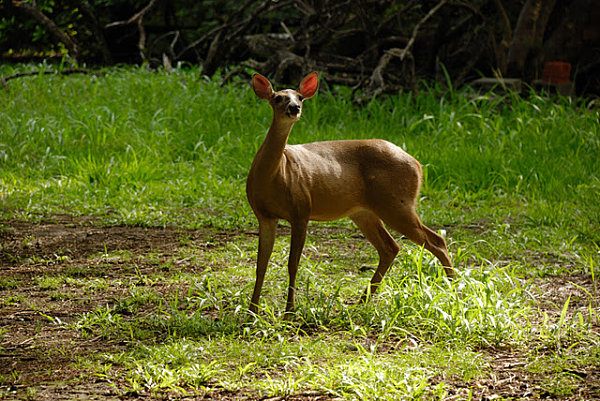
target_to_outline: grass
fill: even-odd
[[[252,225],[253,217],[243,195],[244,179],[254,154],[264,136],[270,120],[270,107],[256,99],[247,82],[236,82],[221,89],[217,81],[201,77],[195,69],[164,74],[138,69],[108,69],[102,76],[36,77],[10,81],[11,93],[2,92],[0,161],[3,165],[0,182],[3,203],[2,218],[36,219],[56,213],[99,216],[107,224],[154,225],[174,224],[191,228],[209,225],[226,228]],[[405,94],[372,102],[360,110],[348,104],[349,90],[338,87],[307,102],[303,119],[295,128],[289,141],[293,143],[344,138],[384,138],[402,146],[420,160],[426,169],[421,209],[424,219],[444,226],[470,224],[484,219],[518,224],[515,228],[523,231],[541,226],[590,242],[598,242],[600,211],[595,196],[600,188],[600,169],[597,112],[587,110],[584,101],[530,96],[527,100],[508,95],[493,99],[461,90],[445,95],[438,87],[415,95]],[[532,241],[544,241],[536,232]]]
[[[425,174],[419,212],[427,225],[443,228],[460,274],[450,282],[431,255],[412,245],[405,245],[377,295],[366,304],[355,304],[373,272],[357,267],[376,264],[376,253],[353,231],[349,221],[316,225],[307,242],[298,279],[297,313],[293,323],[282,322],[289,246],[287,238],[278,238],[263,293],[261,314],[249,317],[246,310],[253,280],[257,238],[244,233],[255,230],[255,221],[244,195],[245,174],[271,120],[269,107],[256,99],[247,82],[237,81],[220,87],[218,78],[201,77],[196,69],[176,69],[169,74],[138,68],[113,68],[98,76],[32,77],[9,81],[10,91],[0,91],[0,235],[15,220],[51,222],[54,215],[95,216],[97,224],[181,228],[177,250],[169,254],[120,250],[88,255],[82,263],[63,253],[12,261],[59,270],[29,278],[0,278],[0,291],[12,291],[26,285],[47,295],[57,305],[80,302],[88,307],[70,320],[44,315],[61,329],[84,339],[124,345],[81,357],[74,365],[113,386],[119,395],[200,395],[214,391],[242,392],[256,398],[314,394],[351,399],[471,399],[496,365],[491,354],[508,350],[517,354],[525,372],[545,378],[534,386],[536,393],[564,397],[577,395],[585,368],[600,369],[597,283],[600,236],[600,138],[597,110],[589,109],[584,101],[536,95],[495,97],[433,86],[416,94],[400,94],[356,108],[349,103],[349,88],[328,88],[306,103],[303,117],[293,130],[290,143],[347,138],[383,138],[400,145],[422,162]],[[208,228],[235,232],[227,242],[209,238],[199,245],[184,230]],[[569,295],[552,297],[542,290],[542,284],[564,277],[585,277],[583,281],[563,284]],[[2,299],[0,309],[35,302],[16,295]],[[37,238],[25,236],[21,248],[34,250]],[[0,66],[2,74],[32,66]],[[0,376],[0,399],[3,384],[23,380]],[[109,274],[120,265],[118,278]]]
[[[119,388],[130,393],[178,391],[201,393],[216,385],[232,390],[253,390],[264,396],[282,396],[309,390],[354,399],[378,399],[383,394],[426,399],[443,391],[443,386],[431,388],[426,384],[433,378],[441,376],[467,381],[483,376],[483,356],[470,348],[477,344],[496,343],[509,344],[522,334],[515,320],[523,309],[516,302],[523,299],[522,289],[515,290],[505,275],[473,270],[451,283],[439,275],[425,275],[417,263],[426,259],[419,251],[407,271],[394,273],[376,302],[359,306],[346,304],[339,295],[341,290],[327,291],[327,284],[339,273],[339,269],[305,260],[303,281],[308,289],[300,299],[296,325],[285,323],[277,316],[284,299],[271,300],[284,286],[285,267],[275,267],[266,296],[264,313],[250,321],[240,305],[246,303],[250,278],[238,278],[239,264],[246,264],[244,253],[229,253],[231,267],[202,273],[182,280],[188,284],[188,291],[140,301],[147,309],[152,302],[158,310],[144,318],[141,313],[132,318],[123,314],[123,306],[135,303],[142,291],[133,291],[112,307],[102,306],[84,316],[72,325],[77,330],[115,342],[129,341],[137,345],[126,351],[99,355],[100,366],[112,365],[105,375],[112,380],[122,377]],[[363,274],[351,287],[356,295],[366,283],[367,275]],[[246,283],[241,292],[232,292],[238,279]],[[255,244],[255,240],[245,243],[239,239],[234,246],[241,248]],[[311,275],[323,277],[318,283],[310,284]],[[464,301],[454,304],[459,292]],[[469,275],[479,276],[480,281]]]
[[[569,316],[563,304],[551,308],[542,325],[533,323],[537,311],[533,284],[515,276],[513,266],[502,267],[488,261],[471,262],[451,283],[444,277],[434,259],[417,248],[408,249],[386,278],[380,294],[363,306],[353,304],[368,281],[370,273],[348,268],[348,256],[339,233],[334,234],[335,246],[321,244],[332,241],[331,235],[317,233],[315,243],[308,245],[313,251],[329,251],[325,261],[311,254],[305,255],[299,280],[301,288],[295,323],[286,323],[278,317],[284,306],[286,240],[278,240],[264,295],[262,313],[249,320],[245,311],[253,280],[247,251],[256,247],[256,238],[240,236],[208,253],[192,246],[179,251],[194,266],[208,266],[202,273],[189,274],[165,258],[161,266],[173,266],[160,276],[133,272],[112,278],[110,287],[120,286],[126,290],[110,304],[99,305],[64,327],[79,333],[85,339],[102,338],[105,343],[130,344],[125,350],[96,353],[87,369],[113,384],[120,394],[204,394],[219,388],[251,394],[255,397],[273,397],[301,393],[327,394],[348,399],[444,399],[454,382],[471,383],[484,379],[492,368],[486,355],[489,350],[519,350],[527,344],[539,344],[529,351],[523,351],[527,371],[547,377],[539,389],[556,394],[574,393],[577,382],[568,371],[580,372],[591,365],[598,366],[597,353],[588,353],[598,341],[593,322],[598,318],[591,309]],[[65,291],[81,291],[82,279],[65,281]],[[359,249],[357,259],[367,261],[373,258]],[[147,255],[147,262],[156,263],[155,255]],[[89,284],[92,290],[96,282],[91,277]],[[346,242],[357,242],[352,237],[345,237]],[[470,397],[465,389],[462,398]]]

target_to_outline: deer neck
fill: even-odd
[[[259,177],[265,178],[273,175],[279,170],[283,157],[288,138],[295,121],[283,121],[277,118],[274,118],[266,136],[255,157],[252,168]]]

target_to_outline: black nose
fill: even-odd
[[[299,113],[300,111],[300,106],[298,105],[289,105],[288,109],[291,114],[295,115]]]

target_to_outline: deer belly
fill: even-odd
[[[337,193],[334,192],[326,194],[322,193],[312,197],[310,219],[317,221],[330,221],[339,219],[355,213],[360,210],[364,209],[363,202],[359,201],[356,197],[348,196],[348,193]]]

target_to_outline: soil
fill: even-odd
[[[102,227],[89,218],[72,218],[68,216],[54,216],[48,220],[38,224],[16,221],[0,221],[0,399],[73,400],[118,400],[140,398],[135,395],[122,394],[104,378],[89,373],[81,362],[88,355],[125,349],[129,344],[108,342],[102,338],[87,337],[63,324],[75,322],[82,314],[96,309],[99,305],[112,304],[127,290],[126,286],[110,286],[103,291],[88,292],[83,287],[80,292],[62,298],[59,291],[43,290],[35,279],[54,274],[84,275],[108,279],[132,277],[141,270],[144,274],[163,273],[161,265],[150,263],[146,257],[136,264],[137,272],[119,258],[111,260],[101,255],[124,250],[134,257],[149,254],[171,258],[182,245],[182,239],[208,251],[235,236],[256,234],[236,231],[222,232],[211,230],[184,231],[172,228]],[[490,363],[490,372],[483,378],[466,383],[440,377],[446,384],[448,399],[463,398],[470,390],[473,399],[491,400],[500,399],[600,399],[600,366],[566,366],[563,373],[576,381],[575,390],[563,397],[546,391],[543,386],[546,376],[526,368],[531,361],[531,349],[501,349],[491,346],[481,351]],[[593,293],[591,277],[581,275],[536,279],[540,293],[533,294],[539,301],[540,317],[557,315],[570,295],[569,314],[587,307],[585,291]],[[252,399],[248,392],[231,392],[217,388],[200,396],[181,397],[181,399]],[[307,392],[288,396],[287,400],[322,400],[331,398],[327,394]],[[162,292],[173,291],[172,284],[154,283]],[[544,354],[544,343],[531,345]],[[593,330],[600,334],[597,322]]]

